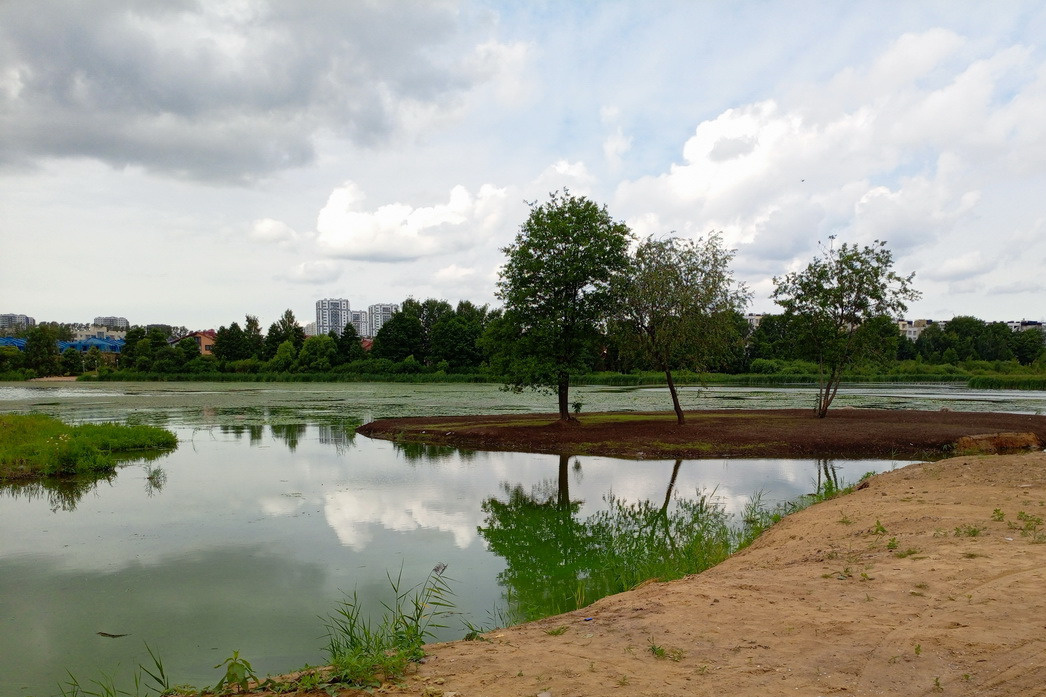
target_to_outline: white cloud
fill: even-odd
[[[364,194],[356,183],[349,181],[333,191],[317,219],[317,244],[323,252],[336,257],[377,261],[402,261],[443,254],[481,243],[500,222],[505,190],[488,185],[482,187],[474,197],[461,185],[451,189],[447,203],[421,207],[398,203],[386,204],[372,210],[364,209]]]
[[[298,233],[288,225],[280,221],[269,218],[264,218],[252,222],[248,234],[249,238],[260,242],[277,243],[291,243],[297,241],[298,237]]]
[[[322,260],[299,263],[291,268],[284,278],[293,283],[319,285],[335,281],[341,276],[342,270],[340,265],[331,261]]]

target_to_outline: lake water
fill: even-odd
[[[557,456],[410,448],[354,436],[354,426],[371,418],[416,414],[548,411],[555,402],[546,395],[505,393],[490,385],[318,385],[0,384],[0,411],[49,413],[72,422],[112,420],[162,424],[178,433],[179,449],[157,460],[122,466],[112,478],[49,489],[36,484],[0,488],[0,695],[53,695],[69,670],[83,680],[109,673],[128,674],[136,663],[149,664],[146,643],[161,656],[174,681],[206,686],[218,681],[215,666],[237,649],[263,675],[322,661],[323,619],[347,593],[357,592],[368,608],[389,599],[388,573],[418,583],[438,563],[446,564],[460,617],[440,638],[461,638],[467,622],[485,627],[516,611],[509,567],[523,562],[494,554],[486,536],[491,525],[489,501],[506,501],[515,487],[542,501],[567,488],[579,522],[606,509],[608,499],[661,506],[670,487],[675,501],[709,494],[734,514],[758,491],[768,501],[786,500],[814,490],[827,469],[844,481],[905,463],[886,461],[703,460],[638,462],[585,456],[562,462]],[[1006,393],[892,385],[881,389],[865,385],[841,395],[839,404],[918,407],[1046,413],[1046,393]],[[683,392],[686,408],[809,406],[809,393],[785,390],[719,388]],[[576,391],[586,410],[668,408],[665,390],[583,388]]]

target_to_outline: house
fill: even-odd
[[[202,355],[213,355],[213,348],[216,337],[216,331],[212,329],[192,332],[186,335],[170,341],[170,345],[175,345],[186,339],[194,339],[201,354]]]

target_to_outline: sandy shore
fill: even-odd
[[[503,696],[670,695],[1037,695],[1046,692],[1046,509],[1046,453],[1018,455],[962,457],[911,466],[875,477],[867,488],[788,517],[748,549],[705,573],[670,583],[649,583],[633,591],[606,598],[583,610],[487,634],[482,640],[431,646],[430,657],[403,687],[384,687],[382,694],[456,697]],[[655,656],[651,646],[664,648],[664,657]],[[554,636],[549,629],[567,627]]]

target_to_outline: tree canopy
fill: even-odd
[[[497,296],[504,302],[504,313],[485,344],[493,350],[493,361],[512,389],[534,388],[554,390],[558,395],[560,419],[569,420],[569,376],[589,370],[602,345],[602,330],[615,305],[613,281],[627,267],[627,247],[631,234],[626,224],[613,220],[605,207],[564,191],[552,193],[548,202],[531,204],[531,211],[512,244],[502,250],[508,258],[500,273]]]
[[[699,241],[676,238],[656,239],[649,237],[642,241],[631,256],[628,271],[620,276],[620,303],[618,316],[629,335],[656,366],[665,374],[678,423],[684,423],[684,415],[672,376],[672,368],[679,366],[701,371],[713,361],[713,356],[725,354],[728,343],[740,343],[742,337],[736,333],[735,315],[748,303],[749,295],[744,285],[735,283],[729,268],[735,251],[724,248],[721,234],[714,233]]]
[[[915,275],[901,276],[893,271],[893,257],[885,242],[877,240],[863,247],[843,243],[836,249],[832,237],[820,256],[814,258],[805,269],[774,278],[773,300],[783,307],[787,317],[803,319],[797,326],[803,331],[803,337],[816,357],[818,368],[818,392],[815,410],[819,417],[824,417],[837,392],[845,368],[868,351],[867,333],[860,331],[862,324],[879,316],[897,317],[907,309],[906,301],[917,299],[921,295],[910,286]]]

